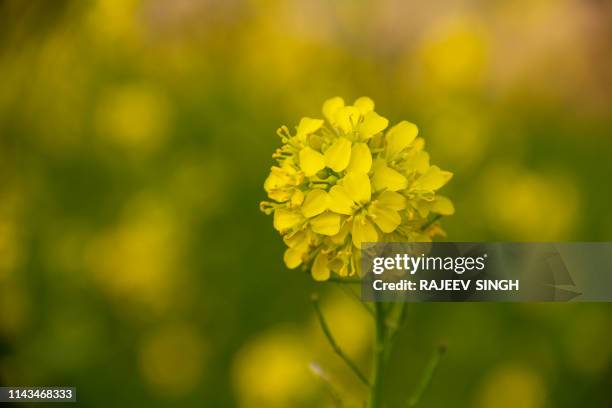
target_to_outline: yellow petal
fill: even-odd
[[[326,191],[319,189],[314,189],[309,192],[306,196],[301,208],[302,213],[306,218],[311,218],[322,213],[327,210],[329,201],[328,193]]]
[[[430,165],[430,158],[428,153],[424,151],[419,151],[414,154],[415,155],[408,160],[409,166],[406,167],[408,172],[413,170],[419,173],[425,173],[429,169]]]
[[[298,212],[285,209],[277,209],[274,213],[274,217],[273,222],[274,228],[281,232],[291,229],[297,226],[303,219],[302,215]]]
[[[361,173],[348,173],[342,180],[342,184],[347,194],[354,202],[361,203],[366,203],[370,201],[371,197],[371,189],[370,180],[367,174]]]
[[[334,125],[339,128],[345,133],[351,132],[358,123],[360,116],[359,110],[352,106],[345,106],[338,109],[335,115],[334,120]]]
[[[346,170],[349,172],[368,173],[371,167],[372,163],[372,155],[370,150],[367,144],[363,143],[355,143],[352,148],[350,161],[348,166]]]
[[[432,204],[432,202],[423,200],[420,200],[416,205],[416,209],[418,212],[420,217],[423,218],[427,218],[429,214]]]
[[[407,188],[407,178],[397,171],[385,165],[377,165],[374,172],[372,180],[372,184],[376,192],[377,191],[384,189],[391,191],[398,191]]]
[[[341,216],[337,214],[330,212],[325,212],[321,214],[310,220],[310,224],[312,228],[313,232],[320,234],[325,235],[331,236],[336,234],[340,231],[341,223]]]
[[[288,247],[293,248],[302,252],[304,252],[308,246],[310,241],[309,238],[309,234],[305,233],[307,232],[303,230],[290,235],[284,235],[283,240]]]
[[[406,206],[406,198],[400,194],[396,192],[390,191],[383,191],[377,199],[378,205],[381,207],[385,207],[397,211],[403,210]]]
[[[438,214],[443,215],[450,215],[454,214],[455,210],[453,204],[450,199],[444,196],[437,195],[431,207],[431,211]]]
[[[298,126],[297,131],[298,135],[307,135],[315,132],[323,125],[324,121],[321,119],[314,119],[305,117],[301,119],[301,120]]]
[[[374,103],[371,98],[365,97],[360,97],[354,101],[353,106],[355,106],[363,116],[365,114],[374,110]]]
[[[442,171],[439,167],[435,166],[431,166],[420,178],[416,180],[412,187],[413,189],[418,190],[423,190],[430,191],[437,190],[448,182],[452,177],[452,173],[447,171]]]
[[[326,254],[320,252],[315,259],[313,263],[312,270],[312,274],[313,278],[317,281],[325,281],[329,279],[330,275],[330,270],[328,266],[328,258]]]
[[[344,187],[339,185],[334,185],[331,189],[329,193],[329,209],[334,212],[339,214],[350,215],[353,213],[354,206],[354,202],[348,195]]]
[[[272,167],[269,175],[266,179],[264,183],[264,189],[268,192],[287,186],[291,181],[291,176],[287,172],[282,169],[278,167]]]
[[[293,269],[299,266],[302,262],[302,257],[303,253],[302,252],[292,248],[288,248],[285,252],[283,258],[284,261],[286,265],[289,269]]]
[[[268,197],[273,200],[277,202],[285,202],[291,199],[292,197],[291,193],[287,190],[283,190],[277,190],[271,191],[268,193]]]
[[[362,122],[359,127],[359,132],[363,140],[370,138],[376,134],[384,130],[388,125],[388,120],[372,111],[365,114]]]
[[[330,239],[334,244],[339,245],[343,244],[347,236],[351,229],[349,223],[345,222],[342,226],[340,231],[336,234],[335,235],[330,237]]]
[[[343,277],[345,277],[349,275],[349,265],[346,263],[344,263],[336,273],[340,276]]]
[[[390,129],[386,134],[387,148],[386,147],[387,158],[391,160],[397,156],[398,154],[412,143],[418,134],[418,127],[412,123],[406,121],[402,121]]]
[[[329,265],[330,270],[341,276],[346,276],[348,273],[348,269],[346,263],[341,259],[337,257],[328,262],[328,267]]]
[[[337,112],[340,108],[344,107],[344,100],[340,97],[335,97],[325,101],[322,108],[322,112],[325,117],[331,124],[335,124],[335,117]]]
[[[361,244],[364,242],[378,242],[378,234],[374,226],[367,218],[363,217],[355,218],[353,222],[352,233],[352,239],[353,243],[357,248],[361,248]]]
[[[369,210],[368,213],[373,220],[380,229],[385,233],[390,233],[394,231],[401,222],[401,217],[395,210],[389,209],[385,207],[381,207],[377,205],[372,205]]]
[[[347,166],[349,162],[351,155],[351,142],[345,138],[340,137],[326,150],[324,156],[326,165],[332,169],[337,172],[344,170]]]
[[[303,203],[304,199],[304,195],[302,191],[298,189],[296,189],[292,195],[291,198],[291,205],[294,207],[298,207]]]
[[[413,146],[412,147],[416,150],[423,150],[425,145],[425,140],[422,138],[418,138],[413,142]]]
[[[271,192],[269,191],[277,189],[280,187],[286,184],[284,179],[278,176],[278,175],[274,173],[270,173],[264,182],[264,190],[267,192]]]
[[[309,147],[305,147],[300,151],[299,155],[300,167],[306,176],[312,176],[325,167],[325,159],[323,155]]]

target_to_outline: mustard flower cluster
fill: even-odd
[[[352,105],[346,105],[341,97],[334,97],[324,102],[322,112],[325,119],[302,118],[294,134],[285,125],[277,131],[283,145],[272,155],[277,162],[263,184],[270,200],[261,203],[260,208],[267,214],[273,214],[274,228],[280,232],[287,247],[283,259],[288,268],[310,267],[314,280],[328,280],[332,273],[340,277],[359,275],[361,244],[367,242],[429,242],[436,233],[443,234],[437,223],[430,223],[431,214],[450,215],[454,213],[452,201],[436,192],[451,179],[452,173],[431,165],[429,155],[424,149],[424,140],[418,136],[417,126],[404,120],[387,130],[389,121],[374,111],[374,102],[368,97],[357,98]]]

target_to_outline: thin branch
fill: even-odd
[[[385,368],[386,343],[387,329],[385,322],[387,312],[384,303],[378,302],[374,303],[376,313],[375,326],[374,354],[373,359],[371,389],[368,408],[381,408],[382,392],[382,386]]]
[[[441,358],[446,351],[446,345],[439,345],[429,361],[417,387],[408,401],[407,406],[410,407],[415,407],[419,402],[423,394],[431,382],[434,374],[441,359]]]
[[[442,215],[438,214],[437,214],[428,221],[421,227],[421,231],[424,231],[441,218],[442,218]]]
[[[344,406],[342,399],[336,390],[328,374],[315,362],[311,362],[309,367],[314,376],[322,383],[325,389],[328,393],[335,407],[341,408]]]
[[[407,302],[403,302],[400,306],[400,311],[398,315],[395,319],[395,321],[391,321],[387,320],[388,332],[386,342],[386,353],[385,358],[388,359],[391,351],[392,346],[394,343],[398,333],[403,326],[405,322],[407,313]]]
[[[330,277],[326,282],[342,283],[349,284],[361,284],[362,280],[359,278],[354,278],[346,277],[344,278],[336,276],[330,276]]]
[[[343,351],[336,342],[332,335],[330,330],[324,317],[319,304],[318,297],[316,294],[313,294],[311,299],[322,330],[331,346],[336,354],[350,367],[355,374],[361,381],[366,386],[370,387],[370,384],[367,379],[357,366]]]

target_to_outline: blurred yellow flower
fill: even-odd
[[[96,113],[96,127],[101,138],[129,151],[147,153],[154,151],[161,147],[167,138],[167,130],[170,126],[170,106],[164,95],[156,89],[142,84],[131,84],[107,90],[100,100]]]
[[[477,406],[481,408],[509,408],[513,407],[532,408],[538,408],[546,406],[546,401],[547,387],[540,375],[531,368],[516,364],[501,366],[487,376],[481,388],[478,398]]]
[[[89,12],[88,22],[92,32],[93,39],[97,42],[114,44],[120,40],[126,41],[138,36],[138,32],[142,24],[139,20],[139,10],[141,10],[142,0],[97,0]]]
[[[264,334],[247,343],[237,354],[233,366],[233,383],[239,400],[238,405],[242,407],[277,407],[302,406],[304,402],[311,398],[315,388],[312,376],[308,369],[310,359],[301,336],[291,330],[280,328]]]
[[[424,81],[429,86],[437,86],[447,89],[470,87],[481,83],[487,72],[490,56],[487,27],[478,18],[467,16],[454,16],[449,18],[442,18],[434,24],[426,34],[418,52],[416,56],[412,56],[422,68]]]
[[[158,197],[143,194],[136,196],[127,202],[123,217],[114,225],[92,238],[86,249],[85,260],[95,282],[104,293],[119,304],[126,316],[125,309],[136,310],[143,308],[149,312],[162,313],[176,303],[172,296],[173,291],[177,289],[180,273],[180,242],[182,234],[176,218],[166,204],[162,203]]]
[[[532,172],[514,165],[501,163],[491,167],[485,174],[482,180],[481,191],[481,204],[484,208],[484,215],[490,224],[513,239],[518,240],[534,240],[551,241],[567,239],[578,221],[579,211],[579,194],[571,176],[566,175],[562,177]]]
[[[332,272],[342,277],[358,274],[358,250],[363,242],[392,241],[429,241],[439,228],[424,228],[430,214],[450,215],[455,213],[451,200],[435,193],[450,180],[453,174],[430,164],[416,125],[404,120],[386,131],[389,121],[374,111],[374,102],[368,97],[360,97],[351,105],[346,105],[341,97],[334,97],[324,102],[322,112],[325,119],[302,118],[293,135],[284,125],[277,131],[284,144],[272,155],[278,162],[264,183],[264,188],[272,201],[261,202],[261,210],[268,214],[274,214],[274,228],[279,231],[288,247],[283,260],[289,268],[312,265],[312,277],[317,280],[327,280]]]

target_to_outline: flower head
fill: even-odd
[[[431,214],[450,215],[454,213],[452,201],[436,192],[450,180],[453,174],[430,164],[428,153],[424,151],[424,140],[418,137],[418,126],[404,120],[387,130],[389,121],[374,111],[374,102],[368,97],[360,97],[351,105],[346,105],[341,97],[335,97],[324,102],[322,112],[325,119],[302,118],[294,133],[284,126],[277,131],[283,145],[272,155],[278,164],[272,167],[264,186],[270,200],[260,203],[261,210],[274,216],[274,228],[280,232],[287,246],[283,259],[289,268],[310,267],[313,279],[326,281],[332,273],[342,277],[359,274],[359,249],[364,242],[430,241],[435,234],[444,234],[438,225],[429,221]]]

